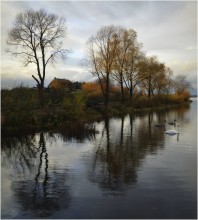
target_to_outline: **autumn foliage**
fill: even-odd
[[[82,88],[83,92],[87,94],[98,94],[102,93],[102,91],[100,85],[94,82],[86,82],[88,83],[83,83]]]

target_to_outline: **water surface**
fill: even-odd
[[[1,218],[17,218],[21,219],[38,218],[82,218],[86,219],[103,218],[137,218],[148,219],[152,218],[179,219],[197,218],[197,102],[195,98],[189,107],[183,107],[179,109],[154,113],[146,113],[139,115],[127,115],[121,118],[110,118],[96,124],[97,134],[77,137],[69,137],[63,134],[53,133],[40,133],[7,137],[2,137],[2,143],[1,160],[2,164],[1,191]],[[180,135],[170,136],[164,133],[164,129],[155,127],[155,124],[164,120],[171,121],[176,119],[181,127],[166,126],[166,129],[179,129]]]

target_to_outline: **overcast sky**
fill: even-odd
[[[35,83],[31,76],[36,72],[35,66],[23,67],[19,60],[4,52],[6,48],[6,39],[8,31],[13,25],[16,15],[29,9],[39,9],[43,8],[50,12],[66,18],[67,24],[67,36],[64,40],[64,48],[72,50],[65,63],[59,63],[54,65],[48,66],[45,87],[54,77],[61,78],[66,78],[73,81],[91,81],[95,79],[82,66],[82,59],[86,57],[85,48],[86,42],[90,36],[96,33],[103,25],[121,25],[126,28],[131,28],[138,32],[138,41],[143,43],[143,48],[146,52],[148,56],[152,55],[156,55],[160,61],[164,63],[173,70],[175,76],[183,73],[192,84],[196,92],[197,84],[197,2],[195,1],[99,1],[13,1],[3,1],[1,4],[1,83],[2,88],[17,86],[22,82],[24,85],[35,86]]]

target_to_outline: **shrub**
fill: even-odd
[[[72,118],[77,117],[84,116],[85,102],[85,97],[83,93],[81,92],[79,93],[75,93],[73,94],[69,97],[65,97],[63,100],[62,106],[65,111],[65,113],[67,116]]]
[[[25,123],[26,125],[31,125],[32,121],[32,111],[35,109],[39,107],[37,96],[37,91],[24,87],[20,86],[11,90],[2,90],[1,93],[1,109],[4,120],[4,126],[23,127]]]

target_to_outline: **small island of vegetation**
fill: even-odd
[[[1,98],[2,102],[1,111],[1,126],[4,131],[26,129],[41,130],[39,129],[59,130],[66,129],[70,131],[85,129],[85,124],[100,120],[104,117],[109,116],[115,116],[147,110],[155,110],[164,109],[188,103],[190,95],[189,90],[190,84],[184,75],[178,75],[173,78],[173,71],[163,63],[159,62],[156,56],[148,57],[144,51],[142,44],[138,42],[136,30],[131,29],[127,29],[123,27],[110,25],[103,27],[87,41],[87,59],[85,63],[85,67],[96,79],[92,82],[72,82],[66,79],[60,79],[56,78],[50,83],[48,87],[44,87],[47,71],[47,67],[50,62],[55,62],[60,57],[65,59],[69,51],[61,48],[63,38],[65,37],[65,20],[43,10],[36,11],[30,10],[26,12],[18,14],[15,21],[15,25],[10,31],[8,35],[8,45],[13,49],[7,50],[12,54],[23,59],[24,65],[34,64],[37,69],[37,75],[31,75],[36,83],[36,88],[31,88],[20,86],[10,90],[6,89],[1,89]]]

